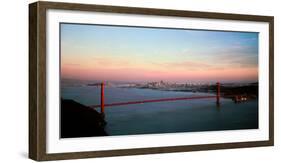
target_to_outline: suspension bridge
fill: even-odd
[[[216,95],[211,96],[196,96],[184,97],[170,98],[152,99],[147,100],[129,101],[123,102],[111,103],[105,104],[104,101],[105,97],[104,96],[104,91],[105,83],[103,82],[99,83],[93,84],[90,85],[95,86],[100,86],[101,90],[100,91],[101,95],[100,96],[100,104],[98,105],[92,105],[88,107],[95,108],[100,108],[100,113],[104,116],[105,116],[105,112],[104,111],[105,107],[119,106],[126,105],[139,104],[150,103],[161,102],[170,101],[189,100],[208,99],[215,99],[218,106],[220,105],[220,84],[218,81],[216,84]]]

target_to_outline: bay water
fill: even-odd
[[[258,99],[251,100],[241,103],[234,103],[231,99],[221,98],[221,104],[218,108],[215,97],[210,99],[198,99],[190,100],[170,101],[150,103],[105,107],[105,119],[107,123],[105,127],[106,132],[110,135],[128,135],[143,134],[166,133],[185,132],[208,131],[228,130],[247,129],[258,129]],[[211,96],[216,94],[195,92],[165,91],[148,89],[130,88],[105,87],[105,104],[111,103],[157,99],[166,98],[186,97],[201,96]],[[71,99],[84,105],[100,105],[100,88],[92,86],[65,86],[61,88],[61,97],[65,99]],[[98,107],[96,111],[100,111]]]

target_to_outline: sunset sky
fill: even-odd
[[[173,82],[193,82],[197,81],[204,82],[212,82],[216,81],[227,82],[258,82],[258,33],[240,32],[207,31],[201,30],[174,29],[110,26],[70,24],[61,24],[61,79],[67,79],[90,80],[117,81],[139,82],[146,81],[157,81],[161,80]]]

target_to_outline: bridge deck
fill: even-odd
[[[122,102],[114,103],[104,104],[104,107],[115,106],[129,105],[134,104],[136,104],[150,103],[159,102],[170,101],[187,100],[202,99],[217,98],[217,96],[195,96],[193,97],[187,97],[171,98],[154,99],[148,100],[134,101]],[[95,108],[101,107],[101,105],[100,105],[92,105],[88,107]]]

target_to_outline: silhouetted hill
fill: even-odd
[[[61,138],[85,137],[98,136],[104,136],[108,134],[104,131],[104,126],[106,122],[104,120],[100,114],[95,110],[76,102],[72,100],[66,100],[62,99],[61,102]]]

